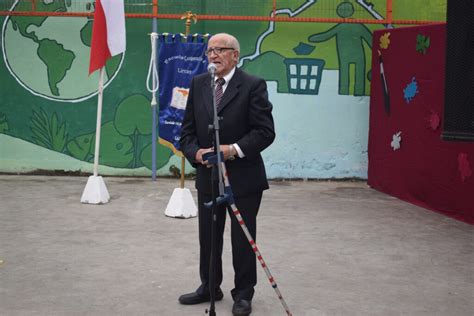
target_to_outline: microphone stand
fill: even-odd
[[[215,69],[210,68],[211,78],[211,88],[213,104],[213,124],[209,125],[208,128],[209,133],[213,135],[213,144],[214,150],[213,155],[217,157],[217,163],[212,163],[211,180],[211,189],[212,201],[208,203],[205,203],[205,206],[211,209],[211,217],[212,221],[211,228],[211,248],[209,272],[210,309],[205,311],[208,312],[210,316],[216,316],[215,307],[215,275],[216,253],[216,244],[215,237],[217,218],[218,205],[225,201],[217,198],[216,185],[218,185],[219,194],[220,198],[224,196],[224,184],[222,176],[222,169],[221,162],[225,160],[223,154],[220,150],[220,138],[219,134],[220,130],[219,123],[219,118],[217,114],[217,108],[215,96]],[[203,159],[207,160],[212,155],[204,155]]]

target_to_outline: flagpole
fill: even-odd
[[[81,198],[81,203],[96,204],[109,203],[110,197],[102,177],[98,175],[98,169],[99,165],[102,106],[103,97],[105,65],[108,59],[114,56],[125,53],[126,39],[125,17],[124,0],[95,0],[94,20],[92,30],[89,70],[89,75],[100,68],[98,90],[98,98],[96,128],[93,175],[89,177]]]
[[[101,176],[98,176],[99,155],[100,149],[101,120],[102,108],[103,92],[104,72],[104,66],[100,70],[98,90],[97,120],[96,125],[96,134],[95,145],[94,160],[93,175],[89,177],[81,198],[81,203],[92,204],[104,204],[109,202],[110,198],[107,188],[103,179]]]
[[[102,106],[103,94],[103,88],[104,72],[104,68],[103,66],[100,70],[99,82],[98,89],[98,102],[97,111],[96,134],[95,146],[94,159],[94,176],[97,177],[98,175],[99,153],[100,145],[101,123]]]

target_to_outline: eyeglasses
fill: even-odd
[[[208,56],[212,54],[213,53],[217,54],[215,55],[220,55],[223,51],[228,50],[235,50],[234,48],[228,47],[213,47],[215,48],[210,48],[205,51],[205,55]]]

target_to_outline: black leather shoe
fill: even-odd
[[[240,300],[235,301],[233,305],[232,312],[234,316],[246,316],[250,314],[252,310],[251,305],[251,301],[247,300],[240,299]]]
[[[192,292],[192,293],[185,294],[180,296],[178,300],[181,304],[188,305],[192,305],[207,302],[211,301],[210,300],[210,296],[209,294],[201,295],[196,292]],[[217,289],[215,296],[215,301],[219,301],[223,299],[223,293],[221,289]]]

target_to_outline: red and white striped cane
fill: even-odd
[[[288,316],[293,316],[289,309],[274,279],[259,250],[256,243],[250,233],[232,197],[232,203],[227,203],[231,206],[232,211],[241,227],[249,242],[253,250],[266,274],[280,301]],[[224,161],[221,162],[224,182],[225,188],[230,188],[230,184],[227,173],[226,167]]]

